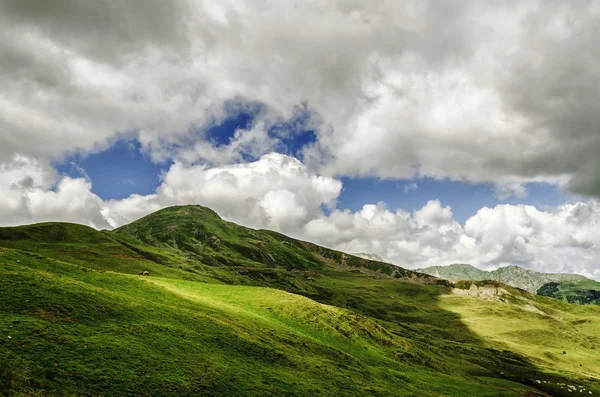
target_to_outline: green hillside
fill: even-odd
[[[418,270],[424,273],[448,280],[490,280],[499,281],[517,288],[523,289],[531,293],[536,293],[538,289],[547,283],[552,282],[572,281],[576,282],[589,280],[583,276],[573,274],[561,273],[542,273],[533,271],[516,266],[507,266],[491,271],[480,270],[473,266],[466,264],[455,264],[447,266],[434,266]]]
[[[551,282],[543,285],[537,292],[540,295],[552,297],[569,303],[590,304],[600,305],[600,282],[585,279],[587,280],[574,281]]]
[[[215,212],[197,205],[167,208],[109,233],[71,224],[46,224],[0,229],[0,396],[116,396],[279,395],[434,396],[555,396],[600,393],[600,307],[573,305],[520,291],[503,284],[452,283],[383,263],[362,259],[268,231],[248,229],[222,220]],[[148,277],[136,275],[145,269],[151,273]]]

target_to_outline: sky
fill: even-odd
[[[0,225],[8,226],[46,221],[69,221],[104,229],[118,227],[169,205],[198,204],[211,207],[226,219],[251,227],[272,229],[342,251],[372,253],[407,269],[466,262],[485,270],[512,264],[543,272],[574,272],[600,280],[600,45],[600,3],[592,1],[440,1],[372,2],[357,0],[255,1],[56,1],[0,0]]]

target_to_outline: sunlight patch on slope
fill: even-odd
[[[600,380],[600,362],[598,356],[600,349],[600,307],[588,306],[576,306],[549,299],[534,296],[524,301],[513,296],[513,301],[509,296],[504,299],[490,299],[489,296],[461,295],[442,295],[440,301],[441,308],[459,314],[469,330],[484,340],[490,341],[490,347],[507,346],[513,351],[533,359],[534,364],[552,371],[578,373]],[[530,306],[534,307],[537,311],[531,310]],[[535,306],[531,305],[533,299]]]
[[[390,347],[405,347],[406,343],[400,338],[392,334],[377,324],[372,320],[347,310],[319,303],[307,298],[275,289],[259,287],[208,284],[170,279],[160,279],[154,278],[149,281],[189,300],[195,301],[224,311],[235,315],[253,319],[259,319],[277,328],[282,328],[289,332],[311,337],[322,341],[335,337],[345,339],[365,347],[372,343]]]

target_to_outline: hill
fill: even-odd
[[[223,220],[214,212],[198,205],[167,208],[114,231],[98,231],[74,224],[46,224],[0,229],[0,394],[15,396],[72,396],[270,395],[443,396],[570,396],[569,388],[584,393],[600,394],[600,364],[596,358],[600,342],[600,307],[577,306],[521,291],[500,283],[449,282],[384,263],[363,259],[264,230],[253,230]],[[137,276],[142,270],[150,270],[150,277]]]
[[[454,264],[447,266],[436,266],[420,269],[419,271],[433,276],[448,280],[490,280],[499,281],[514,287],[523,289],[529,292],[534,293],[545,284],[550,282],[573,281],[582,281],[589,280],[583,276],[563,273],[541,273],[529,270],[516,266],[510,266],[502,267],[492,271],[485,271],[467,264]]]
[[[569,303],[588,304],[593,304],[600,305],[600,282],[585,279],[587,280],[573,281],[549,282],[538,289],[537,294],[552,297]]]

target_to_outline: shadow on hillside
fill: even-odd
[[[406,364],[424,366],[433,371],[445,372],[451,374],[456,371],[476,377],[494,378],[503,379],[525,385],[544,393],[554,396],[563,396],[572,395],[565,385],[574,385],[573,380],[544,372],[524,357],[505,348],[494,349],[487,346],[484,340],[469,330],[460,315],[441,308],[440,296],[451,292],[447,285],[423,285],[410,280],[386,279],[365,277],[361,281],[357,273],[350,277],[346,274],[331,272],[328,276],[317,280],[316,293],[307,293],[303,291],[292,291],[306,296],[319,302],[346,308],[381,321],[390,331],[405,339],[412,345],[402,352],[394,352],[395,359]],[[577,382],[588,392],[590,388],[598,390],[598,382],[590,380],[583,383]]]
[[[569,380],[544,373],[524,357],[505,349],[489,349],[483,340],[470,331],[460,316],[441,307],[441,295],[449,293],[448,285],[438,285],[428,277],[419,278],[415,273],[383,263],[365,260],[303,242],[272,232],[256,231],[223,221],[207,209],[195,207],[174,207],[113,232],[104,234],[77,225],[51,224],[28,227],[0,229],[0,246],[37,252],[58,259],[128,274],[135,274],[150,262],[159,273],[161,269],[175,269],[205,276],[224,283],[266,286],[302,295],[322,303],[350,309],[360,314],[377,319],[390,331],[409,342],[405,350],[390,352],[390,358],[406,364],[423,367],[432,373],[465,374],[475,377],[504,379],[525,385],[554,396],[572,395],[565,389],[560,389],[557,384],[569,384]],[[172,271],[169,276],[181,277],[180,273]],[[428,281],[434,284],[419,284]],[[537,380],[549,382],[539,384]]]

